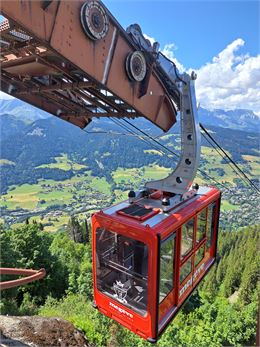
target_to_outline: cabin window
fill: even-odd
[[[142,242],[132,239],[111,231],[101,228],[97,228],[96,233],[96,266],[97,286],[98,290],[137,312],[143,316],[147,311],[148,258],[148,247]]]
[[[195,267],[197,267],[197,265],[201,262],[204,257],[205,251],[205,246],[200,247],[196,252],[195,257]]]
[[[174,267],[175,245],[175,233],[161,243],[160,258],[160,291],[159,302],[162,302],[167,295],[173,290],[174,286]]]
[[[199,243],[204,237],[205,239],[206,233],[206,228],[207,216],[206,209],[205,209],[199,213],[197,219],[197,224],[196,239],[196,243]]]
[[[189,258],[182,266],[180,272],[180,283],[182,283],[191,272],[192,268],[192,258]]]
[[[211,247],[214,233],[215,222],[214,224],[216,209],[216,203],[212,203],[208,208],[207,225],[207,244],[206,242],[207,248]]]
[[[181,250],[181,257],[184,258],[191,250],[193,246],[193,233],[194,223],[194,219],[192,219],[186,223],[182,225],[182,231]]]

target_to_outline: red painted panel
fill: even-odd
[[[101,293],[97,290],[95,274],[96,259],[95,250],[95,238],[93,235],[93,262],[94,284],[94,295],[95,301],[100,311],[118,322],[135,333],[144,338],[152,338],[157,339],[159,335],[169,323],[176,314],[182,305],[189,297],[193,290],[204,277],[215,261],[216,249],[219,206],[220,192],[212,187],[210,192],[172,214],[168,217],[158,224],[151,228],[145,225],[146,221],[145,222],[129,218],[116,213],[116,208],[114,213],[106,214],[106,210],[97,213],[92,217],[94,234],[97,227],[101,226],[109,230],[114,231],[127,237],[144,242],[148,246],[149,252],[148,279],[148,295],[147,316],[141,316],[134,311]],[[175,270],[174,271],[175,277],[174,290],[158,305],[159,296],[159,263],[158,242],[163,240],[169,236],[174,230],[176,234]],[[195,266],[195,255],[198,250],[206,245],[206,236],[197,245],[195,241],[197,221],[196,223],[196,215],[203,209],[217,200],[217,207],[215,211],[215,225],[213,241],[209,251],[205,251],[204,258]],[[180,257],[181,239],[181,225],[191,218],[195,218],[194,239],[192,251],[189,256],[181,261]],[[180,285],[180,268],[188,258],[192,258],[192,270],[190,275]],[[158,194],[158,199],[160,198],[160,194]]]
[[[154,318],[156,314],[156,290],[152,290],[156,288],[157,258],[157,240],[154,234],[148,232],[146,233],[138,231],[135,227],[125,226],[114,221],[113,222],[106,219],[104,213],[99,213],[92,217],[93,231],[92,243],[93,249],[93,267],[94,297],[95,303],[102,312],[107,312],[106,315],[112,318],[130,330],[142,337],[147,339],[147,338],[155,336],[156,332],[156,326]],[[147,313],[144,317],[130,309],[112,298],[98,291],[96,281],[96,277],[95,273],[96,269],[96,243],[95,232],[98,227],[103,227],[109,230],[130,238],[141,241],[147,245],[149,250],[148,265],[148,296]]]

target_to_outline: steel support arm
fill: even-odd
[[[200,155],[201,141],[197,111],[194,83],[196,76],[194,72],[190,76],[186,73],[181,76],[182,81],[180,89],[181,91],[181,108],[180,112],[181,120],[181,155],[179,163],[173,172],[167,178],[146,183],[146,188],[161,190],[165,192],[169,192],[180,195],[186,194],[190,188],[195,177],[199,163]]]

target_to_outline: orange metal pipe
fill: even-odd
[[[0,282],[0,290],[8,289],[32,282],[41,279],[46,276],[46,272],[44,268],[43,268],[39,270],[26,269],[8,268],[0,268],[0,275],[13,275],[28,276],[26,277],[14,280],[2,282]]]

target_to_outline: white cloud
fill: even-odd
[[[219,108],[228,109],[243,108],[252,110],[259,114],[260,110],[260,55],[254,57],[254,56],[239,54],[238,51],[245,43],[240,37],[231,43],[222,51],[208,63],[197,70],[198,78],[196,82],[196,90],[197,98],[202,107],[213,109]]]
[[[185,71],[185,69],[183,65],[177,60],[174,53],[178,48],[174,43],[167,43],[169,44],[165,44],[163,48],[160,47],[160,51],[169,59],[173,61],[176,65],[178,69],[181,73]],[[143,34],[144,37],[150,41],[153,46],[153,43],[157,41],[155,38],[151,37],[146,34]]]
[[[149,36],[145,34],[142,35],[146,38],[144,39],[148,39],[151,43],[152,46],[154,42],[156,42],[155,38]]]
[[[174,53],[177,49],[177,46],[173,43],[169,43],[171,44],[166,44],[162,50],[161,51],[166,57],[173,61],[178,69],[181,73],[185,71],[185,69],[183,65],[177,60],[174,54]]]
[[[213,57],[212,61],[207,63],[196,70],[198,77],[196,83],[196,89],[197,99],[201,106],[210,109],[222,108],[226,110],[231,109],[241,108],[253,110],[256,114],[260,115],[260,55],[254,56],[239,54],[239,50],[245,43],[244,39],[238,38],[225,47],[216,57]],[[190,73],[195,68],[186,68],[176,59],[175,54],[177,48],[174,43],[168,43],[161,50],[164,55],[174,62],[181,73],[185,71]],[[146,35],[144,36],[154,43],[155,39]]]

